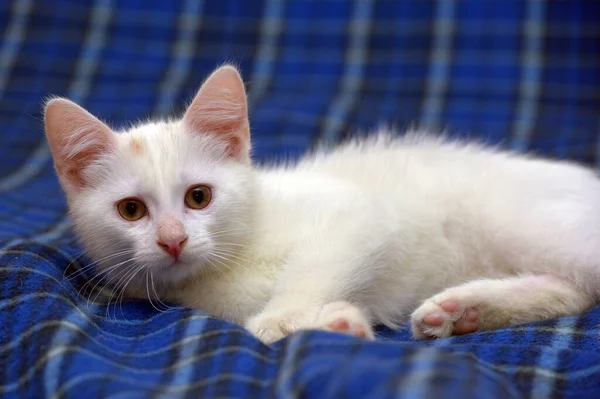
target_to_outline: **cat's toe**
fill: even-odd
[[[458,320],[454,322],[453,333],[455,335],[461,335],[470,333],[475,332],[478,328],[478,313],[476,309],[471,308],[467,308],[463,314]]]
[[[423,323],[431,327],[435,327],[442,326],[444,323],[444,317],[440,314],[433,313],[428,315],[423,318]]]
[[[369,322],[359,309],[347,302],[334,302],[323,307],[320,315],[317,321],[317,327],[325,330],[354,336],[367,339],[374,339],[374,332]]]
[[[471,333],[477,331],[479,316],[477,310],[458,301],[452,300],[437,301],[430,299],[413,312],[411,319],[411,329],[414,337],[418,339],[423,339],[440,338]]]
[[[277,341],[292,333],[297,330],[309,328],[313,324],[316,317],[316,312],[309,312],[301,310],[289,310],[291,311],[273,312],[268,312],[262,313],[250,319],[246,325],[247,329],[263,342],[269,344]]]
[[[264,327],[255,331],[251,331],[254,335],[264,343],[269,344],[280,340],[286,336],[282,331],[277,328],[272,328]]]
[[[264,343],[269,344],[273,342],[277,341],[285,336],[285,333],[279,328],[279,324],[280,320],[273,318],[264,318],[259,316],[252,319],[247,323],[246,327],[253,335],[259,339]]]

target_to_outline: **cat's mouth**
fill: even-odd
[[[188,262],[184,261],[180,259],[174,259],[161,265],[155,268],[155,273],[158,275],[171,277],[176,276],[188,275],[192,269],[192,264]]]
[[[161,268],[160,270],[170,270],[176,268],[185,268],[189,266],[190,265],[186,263],[180,259],[174,259]]]

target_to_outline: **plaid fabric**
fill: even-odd
[[[403,127],[416,124],[482,138],[511,147],[600,166],[600,1],[361,0],[301,1],[265,0],[189,1],[17,1],[0,3],[0,213],[0,396],[9,398],[70,397],[146,398],[151,397],[316,397],[376,398],[394,396],[439,398],[600,397],[600,307],[580,316],[431,342],[412,342],[407,331],[380,331],[381,340],[371,343],[326,333],[298,333],[271,347],[263,346],[241,328],[196,311],[178,309],[161,314],[144,302],[128,302],[108,307],[88,298],[92,292],[82,290],[88,276],[63,277],[88,263],[74,239],[43,134],[39,105],[48,94],[68,96],[117,127],[136,119],[180,112],[208,72],[223,61],[237,62],[248,83],[256,160],[296,157],[318,142],[335,143],[351,133],[388,123]]]

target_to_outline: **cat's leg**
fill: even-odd
[[[246,327],[264,342],[273,342],[298,329],[315,329],[344,330],[346,324],[351,327],[345,332],[362,331],[351,326],[360,325],[365,331],[365,336],[371,336],[373,298],[383,283],[389,281],[392,265],[397,264],[403,255],[397,243],[401,242],[399,229],[402,225],[394,214],[390,213],[388,205],[359,187],[349,186],[337,180],[310,183],[327,189],[320,195],[311,194],[305,201],[313,201],[312,205],[302,204],[309,209],[318,209],[316,214],[307,213],[297,228],[299,232],[294,238],[292,247],[277,275],[277,280],[270,299],[261,312],[247,320]],[[354,304],[337,310],[331,304],[340,301]],[[341,318],[340,323],[332,323]]]
[[[306,247],[294,254],[279,278],[272,296],[270,300],[262,311],[247,321],[246,327],[264,342],[271,343],[299,329],[345,330],[342,328],[334,328],[330,323],[338,319],[345,319],[338,326],[343,327],[346,323],[350,326],[360,325],[362,328],[350,328],[347,332],[357,331],[356,336],[364,335],[358,331],[365,330],[365,337],[372,336],[370,315],[366,299],[389,273],[387,260],[381,249],[386,237],[375,237],[375,232],[369,238],[362,241],[332,238],[318,242],[313,241]],[[337,310],[331,304],[341,301],[355,304]],[[379,240],[378,246],[374,240]]]
[[[469,333],[479,330],[486,330],[580,313],[594,305],[595,298],[570,282],[550,275],[528,275],[501,279],[485,279],[473,281],[447,289],[428,299],[414,311],[411,317],[411,325],[414,338],[436,338]]]
[[[317,329],[335,331],[368,338],[373,336],[369,314],[364,310],[348,302],[349,298],[357,299],[356,293],[367,288],[369,284],[369,278],[361,279],[355,271],[358,267],[355,260],[345,259],[336,263],[324,264],[315,262],[316,267],[303,267],[298,262],[286,271],[278,283],[274,295],[263,310],[245,323],[248,329],[264,342],[268,343],[276,341],[297,330],[306,329]]]

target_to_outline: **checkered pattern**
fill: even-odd
[[[407,331],[380,331],[381,340],[371,343],[326,333],[299,333],[271,347],[263,346],[241,328],[183,308],[160,314],[143,302],[128,302],[108,307],[77,295],[87,276],[65,279],[66,273],[87,264],[71,230],[43,134],[39,105],[47,95],[66,95],[117,127],[139,118],[177,114],[212,68],[225,61],[237,63],[248,83],[256,160],[294,158],[320,141],[333,144],[351,133],[388,123],[401,127],[419,125],[482,138],[511,147],[600,166],[600,1],[438,0],[315,0],[139,1],[131,0],[61,1],[21,0],[0,2],[0,247],[0,396],[10,398],[274,397],[427,398],[600,397],[600,307],[580,316],[426,343],[411,342]]]

